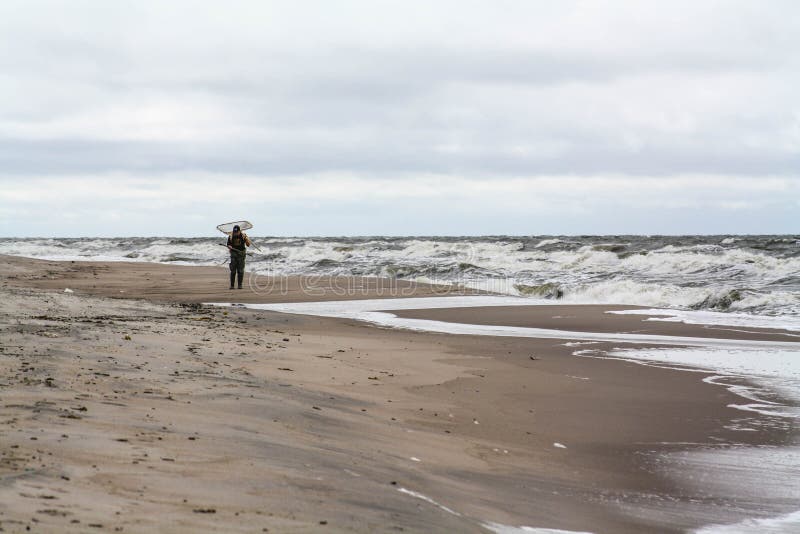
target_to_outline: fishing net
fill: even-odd
[[[233,222],[225,223],[221,224],[216,227],[220,232],[227,234],[231,234],[234,226],[238,225],[241,231],[243,232],[254,227],[249,221],[235,221]]]

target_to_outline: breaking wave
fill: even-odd
[[[470,287],[503,294],[578,303],[608,303],[777,315],[800,315],[800,236],[585,236],[389,237],[378,236],[351,238],[256,238],[260,251],[251,250],[247,268],[260,273],[282,275],[316,275],[379,276]],[[175,263],[195,265],[219,265],[228,255],[218,238],[125,238],[99,239],[0,239],[0,253],[58,260],[131,261]]]

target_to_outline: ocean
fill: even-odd
[[[384,277],[456,285],[487,290],[499,294],[574,303],[625,304],[684,310],[704,310],[774,316],[800,317],[800,235],[722,236],[497,236],[463,237],[253,237],[260,250],[250,249],[247,270],[263,274],[284,275]],[[87,238],[0,238],[0,253],[53,260],[104,261],[137,261],[197,265],[222,265],[227,259],[223,236],[199,238],[154,237]]]

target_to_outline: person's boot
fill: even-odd
[[[234,289],[234,285],[236,274],[235,272],[231,272],[230,277],[230,288],[228,289]]]

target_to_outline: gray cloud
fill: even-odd
[[[546,175],[678,176],[694,173],[746,176],[754,180],[779,175],[797,180],[800,161],[800,106],[795,94],[800,82],[800,9],[795,2],[580,2],[234,2],[224,7],[214,2],[8,2],[0,4],[0,181],[18,177],[105,176],[113,172],[146,179],[174,172],[246,175],[261,179],[334,173],[410,180],[431,174],[488,180]]]
[[[265,177],[297,174],[342,171],[376,175],[406,173],[453,173],[464,176],[492,174],[496,175],[531,176],[542,174],[596,174],[609,173],[667,175],[696,172],[760,176],[766,174],[796,176],[800,163],[800,155],[789,152],[772,152],[756,149],[746,150],[713,145],[701,142],[701,146],[646,146],[633,151],[601,136],[586,140],[563,139],[564,147],[556,149],[557,155],[545,145],[539,153],[535,148],[529,153],[515,153],[489,139],[454,153],[437,151],[430,145],[444,141],[434,133],[402,131],[376,134],[374,138],[351,143],[305,141],[301,139],[276,143],[241,142],[232,147],[209,144],[130,141],[89,141],[62,139],[36,141],[0,140],[0,165],[6,174],[34,176],[85,173],[102,173],[118,171],[149,173],[171,171],[203,171],[257,175]],[[547,138],[552,143],[561,139]]]

